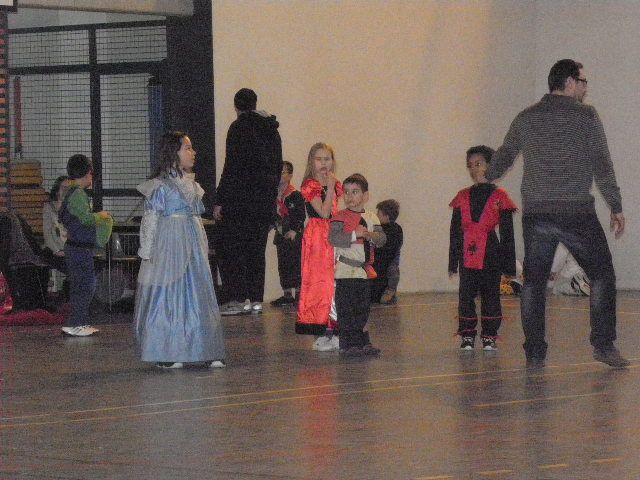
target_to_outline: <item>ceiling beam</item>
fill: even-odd
[[[193,0],[82,0],[18,0],[18,9],[25,8],[64,10],[86,11],[110,13],[120,13],[143,14],[166,16],[193,16]]]

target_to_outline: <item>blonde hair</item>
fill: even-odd
[[[303,178],[303,182],[310,178],[314,178],[314,166],[313,159],[315,155],[318,150],[323,149],[327,150],[331,155],[332,161],[331,172],[335,174],[336,170],[336,161],[334,151],[332,146],[326,143],[318,142],[313,145],[309,151],[307,165],[304,174]]]

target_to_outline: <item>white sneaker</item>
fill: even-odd
[[[243,312],[246,313],[251,313],[252,311],[252,304],[250,300],[248,299],[246,299],[242,305]]]
[[[263,312],[263,307],[261,302],[254,302],[250,303],[251,312],[257,314],[259,314]]]
[[[226,363],[222,360],[213,360],[215,361],[207,362],[209,368],[224,368],[226,367]]]
[[[240,315],[251,312],[249,307],[249,311],[245,309],[245,304],[240,302],[232,301],[220,307],[220,311],[221,315],[225,316],[234,315]]]
[[[89,325],[85,325],[82,327],[93,332],[94,333],[96,333],[100,331],[100,330],[96,328]]]
[[[180,369],[184,366],[182,362],[156,362],[156,366],[160,368],[169,369]]]
[[[328,352],[335,351],[339,350],[339,337],[335,335],[330,336],[332,337],[324,336],[315,341],[313,346],[313,350],[324,352]]]
[[[321,347],[322,348],[330,341],[328,336],[322,336],[318,337],[317,337],[312,346],[312,350],[321,351]]]
[[[62,327],[61,329],[63,334],[68,336],[79,337],[84,337],[92,335],[97,332],[93,329],[88,328],[85,326],[78,326],[74,327]]]

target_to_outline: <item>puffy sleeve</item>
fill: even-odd
[[[470,190],[471,189],[467,188],[460,191],[449,204],[449,206],[455,209],[456,208],[460,208],[466,203],[465,198],[469,193]]]
[[[308,179],[303,182],[300,190],[303,197],[305,201],[309,203],[315,198],[321,198],[322,194],[322,185],[317,180],[313,179]]]
[[[165,189],[161,187],[162,183],[159,179],[151,179],[139,185],[136,189],[145,196],[144,206],[144,212],[141,223],[140,230],[140,246],[138,252],[138,256],[145,260],[150,260],[153,248],[158,221],[159,216],[164,210],[166,202],[166,194]]]

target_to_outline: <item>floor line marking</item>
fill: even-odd
[[[455,478],[453,476],[449,475],[439,475],[437,476],[430,476],[416,477],[416,479],[414,480],[443,480]]]
[[[292,392],[315,390],[326,388],[335,388],[405,381],[463,377],[478,377],[485,374],[495,374],[486,379],[471,380],[469,381],[493,381],[523,378],[522,375],[504,378],[500,374],[522,372],[526,377],[533,378],[556,377],[581,373],[591,373],[599,371],[600,369],[573,370],[544,373],[528,374],[526,369],[505,369],[492,371],[440,374],[406,377],[400,377],[359,382],[328,384],[324,385],[250,392],[211,396],[192,399],[185,399],[161,402],[116,406],[92,409],[75,410],[63,412],[58,411],[47,413],[6,417],[0,417],[0,422],[65,415],[73,415],[114,411],[130,409],[184,404],[231,398],[236,398]],[[415,386],[439,386],[466,382],[470,380],[422,384]],[[581,365],[596,365],[601,362],[589,362]],[[561,366],[549,366],[546,368],[561,368]],[[414,385],[405,385],[400,387],[410,388]],[[379,391],[378,389],[367,389],[372,392]],[[640,367],[640,364],[629,367]]]
[[[613,458],[595,459],[590,461],[590,463],[595,464],[600,464],[615,463],[620,461],[623,459],[620,457],[611,457]]]
[[[587,397],[607,395],[607,392],[595,392],[593,393],[583,394],[542,397],[533,398],[491,403],[478,404],[472,405],[476,408],[487,408],[499,406],[504,406],[521,404],[530,403],[551,401],[571,399]]]
[[[479,376],[483,374],[491,374],[512,373],[524,370],[523,369],[507,369],[491,371],[437,374],[408,377],[400,377],[372,380],[364,382],[352,382],[318,385],[314,385],[303,387],[287,388],[252,392],[236,393],[191,399],[185,399],[170,401],[116,406],[92,409],[75,410],[64,412],[57,412],[38,414],[9,417],[0,417],[0,421],[66,414],[77,414],[136,408],[170,405],[228,398],[253,396],[302,391],[315,390],[327,388],[347,387],[352,386],[393,382],[458,377]],[[209,378],[216,375],[195,377],[196,379]]]
[[[570,467],[569,466],[569,464],[563,463],[557,463],[559,464],[554,464],[538,465],[538,468],[542,470],[561,469]]]
[[[135,413],[123,415],[115,415],[55,420],[39,422],[28,422],[0,424],[0,430],[12,428],[35,426],[53,425],[94,421],[121,420],[128,418],[135,418],[167,414],[219,409],[237,407],[243,407],[273,403],[330,397],[334,397],[390,391],[404,390],[464,383],[457,380],[446,382],[404,385],[335,392],[330,392],[311,395],[303,395],[230,403],[226,403],[214,405],[206,405],[184,408],[171,409],[159,411]],[[482,382],[490,382],[498,380],[514,380],[522,378],[522,376],[513,376],[505,379],[495,378],[466,380],[467,383]],[[565,372],[569,375],[577,372]]]
[[[513,473],[513,470],[507,469],[501,469],[503,470],[483,471],[479,471],[478,474],[482,476],[495,476]]]

